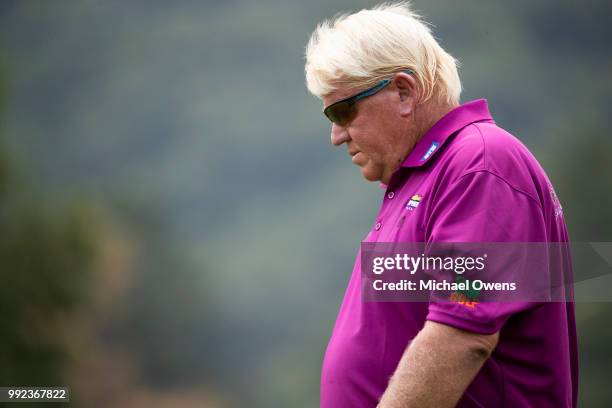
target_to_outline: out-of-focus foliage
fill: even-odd
[[[17,208],[5,202],[0,220],[0,251],[2,284],[0,291],[0,309],[3,315],[3,322],[0,332],[0,382],[4,384],[60,384],[60,374],[67,356],[63,345],[64,337],[70,336],[69,323],[70,312],[77,306],[85,303],[89,288],[90,264],[92,253],[92,238],[87,219],[78,210],[54,211],[47,213],[22,200]]]
[[[0,327],[0,384],[7,386],[45,385],[50,386],[63,384],[65,371],[72,359],[70,337],[73,333],[74,313],[87,304],[90,293],[91,269],[95,251],[95,229],[91,216],[86,207],[75,204],[68,207],[61,206],[31,191],[15,171],[3,145],[5,139],[0,136],[0,313],[2,317]]]
[[[87,407],[190,406],[316,407],[320,362],[359,242],[369,228],[379,204],[381,190],[363,182],[344,154],[329,147],[329,129],[319,102],[306,93],[303,75],[303,49],[316,24],[338,12],[372,6],[374,2],[347,0],[297,2],[251,1],[80,1],[45,2],[25,0],[0,3],[0,53],[6,69],[6,120],[2,125],[11,152],[31,180],[36,180],[37,200],[26,219],[43,219],[43,224],[62,225],[62,217],[37,212],[48,201],[70,204],[85,196],[113,215],[106,222],[90,301],[95,300],[78,331],[80,360],[67,377]],[[462,62],[463,101],[486,96],[497,123],[518,136],[535,153],[557,188],[573,240],[610,240],[612,235],[612,183],[610,123],[612,100],[612,56],[610,52],[612,5],[606,0],[552,2],[452,0],[430,2],[414,0],[414,6],[424,14],[444,47]],[[610,406],[612,397],[604,382],[610,373],[611,305],[578,304],[581,359],[581,404],[589,407]],[[0,175],[0,195],[24,183],[10,175],[8,184]]]

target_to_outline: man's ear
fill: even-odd
[[[414,76],[403,72],[398,72],[394,78],[395,86],[398,93],[400,105],[400,116],[408,116],[413,113],[418,99],[418,88]]]

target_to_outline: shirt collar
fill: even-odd
[[[486,121],[494,123],[488,108],[487,99],[478,99],[461,105],[450,111],[433,125],[422,137],[409,154],[401,165],[401,167],[420,167],[429,161],[441,148],[451,135],[472,123]]]

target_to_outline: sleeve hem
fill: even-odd
[[[432,321],[454,327],[460,329],[480,334],[493,334],[500,330],[502,325],[498,325],[495,323],[486,323],[465,318],[464,316],[459,316],[440,310],[430,310],[426,318],[426,320]]]

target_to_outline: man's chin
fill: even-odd
[[[374,182],[380,181],[382,177],[382,172],[369,168],[366,166],[361,168],[362,175],[367,181]]]

